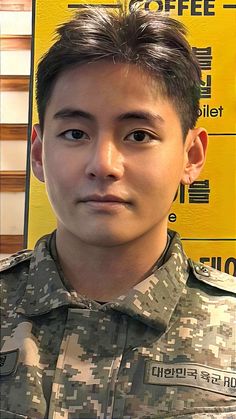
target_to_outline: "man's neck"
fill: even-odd
[[[56,246],[60,265],[67,283],[81,295],[83,295],[90,299],[98,301],[109,301],[119,296],[127,293],[130,289],[149,275],[158,260],[162,255],[167,243],[167,228],[161,233],[141,237],[137,240],[123,245],[108,247],[91,246],[86,243],[82,243],[79,239],[70,233],[59,229],[56,236]]]

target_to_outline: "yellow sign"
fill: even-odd
[[[209,142],[207,163],[199,179],[189,186],[181,185],[169,216],[169,226],[180,233],[188,255],[195,260],[200,260],[207,264],[232,274],[236,275],[236,119],[236,84],[235,80],[236,54],[235,46],[236,42],[236,3],[229,0],[150,0],[143,1],[129,0],[122,3],[131,11],[135,3],[139,3],[140,8],[151,11],[165,12],[185,24],[189,32],[189,40],[198,59],[202,70],[201,103],[198,125],[204,126],[209,131]],[[86,2],[78,1],[71,3],[64,0],[50,1],[36,0],[34,10],[34,74],[39,59],[48,49],[52,43],[56,26],[72,17],[75,11],[81,9]],[[55,219],[46,196],[44,185],[31,176],[28,207],[28,246],[32,248],[39,237],[53,230],[56,226]],[[114,9],[120,7],[120,3],[116,1],[104,2],[92,0],[91,4]],[[38,122],[34,94],[32,102],[33,112],[32,123]]]

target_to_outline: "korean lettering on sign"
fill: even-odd
[[[203,78],[201,82],[201,98],[207,99],[211,99],[211,94],[212,78],[211,74],[207,74],[204,72],[211,70],[212,53],[212,49],[211,47],[207,47],[203,48],[193,47],[192,49],[198,61],[202,71],[202,76]]]

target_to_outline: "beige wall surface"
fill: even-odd
[[[4,241],[4,237],[20,237],[23,235],[24,225],[25,192],[12,192],[3,190],[5,191],[0,193],[0,221],[1,249],[5,249]],[[2,0],[0,7],[0,17],[1,37],[9,37],[10,41],[13,36],[18,40],[23,35],[32,35],[32,13],[30,10],[22,11],[16,11],[17,7],[26,8],[26,2],[21,2],[17,1],[11,2]],[[21,91],[1,89],[0,94],[0,124],[28,124],[29,91]],[[8,173],[25,173],[26,167],[27,141],[20,139],[9,140],[9,138],[5,138],[1,131],[0,138],[0,168],[1,176]],[[0,53],[1,55],[1,77],[18,76],[30,76],[30,71],[31,53],[30,49],[21,49],[15,48],[2,48]],[[1,250],[0,259],[7,257],[9,254]],[[27,2],[27,9],[31,9],[31,2]]]

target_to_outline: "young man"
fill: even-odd
[[[88,419],[225,418],[235,418],[235,285],[233,277],[187,259],[178,234],[167,230],[168,213],[180,182],[188,185],[197,178],[204,164],[207,141],[206,130],[195,127],[199,108],[200,71],[180,23],[154,13],[134,12],[129,15],[86,10],[59,28],[59,38],[39,63],[37,77],[37,97],[39,124],[34,127],[36,137],[32,145],[32,165],[35,176],[46,185],[48,195],[57,219],[57,231],[40,239],[33,252],[19,253],[3,263],[3,314],[1,368],[2,392],[2,418]]]

